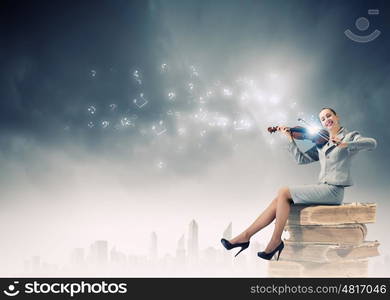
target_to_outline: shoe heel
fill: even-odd
[[[277,258],[277,262],[279,259],[279,258],[281,251],[279,250]]]
[[[241,250],[236,253],[235,256],[235,257],[240,253],[248,247],[241,247]]]
[[[278,252],[277,261],[279,260],[279,257],[283,249],[282,247]]]

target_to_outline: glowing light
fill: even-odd
[[[141,76],[139,71],[138,70],[134,70],[132,76],[133,74],[133,77],[138,84],[142,84]]]
[[[109,121],[104,120],[104,121],[101,122],[102,128],[107,128],[109,125],[110,124]]]
[[[246,130],[250,129],[252,125],[250,121],[245,119],[240,119],[242,120],[237,120],[233,121],[233,126],[235,130]]]
[[[226,127],[228,125],[229,121],[229,119],[225,117],[219,117],[218,119],[217,117],[216,124],[217,126],[222,127]]]
[[[176,97],[176,95],[174,91],[170,91],[169,93],[168,91],[168,99],[172,101],[174,101],[174,100]]]
[[[201,108],[199,108],[199,112],[194,114],[194,116],[193,117],[198,120],[201,121],[205,121],[207,117],[208,113],[207,115],[207,111],[203,111],[203,109]]]
[[[191,65],[190,67],[191,71],[191,75],[194,77],[198,77],[199,75],[195,67],[196,66]]]
[[[112,110],[112,111],[116,109],[117,107],[117,105],[113,103],[109,105],[110,110]]]
[[[268,114],[267,121],[270,122],[284,123],[287,121],[287,116],[286,112],[282,111],[273,111],[273,112]]]
[[[166,132],[167,130],[163,121],[164,120],[160,120],[156,125],[155,123],[152,127],[152,130],[157,134],[155,135],[160,135]]]
[[[148,102],[145,98],[143,93],[140,93],[140,97],[133,100],[133,103],[139,108],[141,108],[147,104]]]
[[[160,69],[161,73],[166,73],[168,70],[168,65],[166,63],[162,63],[164,64],[161,64]]]
[[[179,136],[182,136],[186,134],[186,128],[182,127],[180,127],[179,129],[178,127],[178,132]]]
[[[126,117],[122,117],[124,118],[121,118],[120,122],[123,128],[124,127],[134,127],[135,125],[133,121]]]
[[[290,105],[291,110],[292,109],[296,108],[297,104],[297,102],[292,102]]]
[[[165,162],[161,161],[160,160],[157,164],[157,167],[160,169],[165,168],[167,164]]]
[[[308,127],[309,133],[314,134],[318,133],[320,129],[319,127],[315,126],[310,126],[309,129]]]
[[[87,110],[88,110],[88,111],[91,115],[95,114],[96,110],[97,109],[93,106],[89,106]]]
[[[234,93],[228,88],[223,88],[223,95],[228,96],[230,96]]]

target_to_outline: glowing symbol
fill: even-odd
[[[152,130],[158,135],[160,135],[166,132],[167,130],[165,126],[163,121],[161,120],[160,119],[159,123],[152,126]]]
[[[103,128],[107,128],[109,125],[109,121],[102,121],[101,124]]]
[[[161,73],[166,73],[168,70],[168,65],[166,63],[162,63],[164,64],[161,64],[160,69]]]
[[[144,98],[144,94],[142,93],[140,93],[140,97],[133,100],[134,104],[139,108],[141,108],[147,104],[149,102]]]
[[[96,108],[93,106],[89,106],[88,108],[88,112],[92,115],[96,112]]]
[[[138,84],[142,84],[141,76],[138,70],[135,70],[133,73],[133,77]]]

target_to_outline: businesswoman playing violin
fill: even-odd
[[[276,130],[284,134],[288,137],[288,148],[291,153],[298,164],[306,164],[319,161],[321,167],[318,184],[282,187],[266,209],[264,210],[248,228],[231,240],[221,239],[221,243],[228,250],[232,249],[236,247],[241,247],[241,249],[236,255],[247,248],[253,235],[268,225],[275,219],[275,227],[271,239],[263,252],[258,252],[258,257],[269,260],[278,252],[277,261],[284,247],[281,236],[290,212],[290,208],[291,204],[331,204],[338,205],[342,204],[344,193],[344,188],[353,185],[350,173],[351,159],[361,150],[373,150],[378,145],[375,139],[361,136],[357,131],[349,131],[340,125],[340,118],[332,108],[323,108],[319,113],[319,118],[323,127],[321,131],[327,133],[321,135],[324,142],[315,145],[304,153],[297,146],[295,139],[296,135],[293,129],[285,126],[278,126]]]

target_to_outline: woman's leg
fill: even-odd
[[[275,218],[276,216],[276,212],[278,197],[276,197],[270,204],[256,219],[249,227],[237,236],[229,241],[234,244],[235,243],[245,242],[249,240],[254,234],[271,223]]]
[[[289,216],[291,203],[293,203],[291,197],[292,199],[289,189],[286,187],[279,189],[278,198],[276,212],[276,218],[274,231],[270,241],[264,251],[267,253],[272,252],[281,242],[281,236],[286,223]]]

